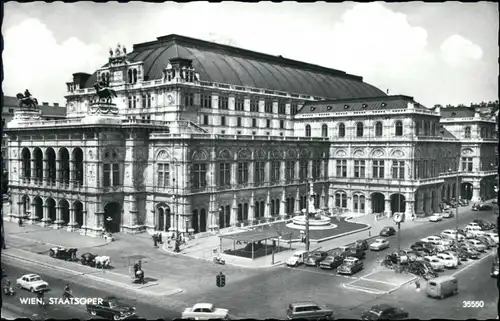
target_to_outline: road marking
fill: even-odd
[[[284,268],[300,272],[305,272],[319,274],[333,276],[338,276],[352,279],[356,280],[360,279],[352,276],[341,275],[336,273],[332,273],[316,271],[312,270],[304,269],[300,269],[289,267],[284,267]]]
[[[383,294],[387,292],[385,291],[375,291],[369,288],[368,288],[361,286],[354,285],[348,284],[343,284],[343,287],[347,289],[350,289],[364,292],[372,294]]]
[[[493,254],[497,252],[493,251],[487,255],[483,257],[478,260],[476,260],[470,264],[464,266],[463,268],[456,272],[451,275],[452,276],[454,276],[464,271],[475,264],[476,264],[492,255]]]
[[[364,280],[372,282],[381,283],[395,286],[399,286],[397,284],[389,282],[379,280],[371,279],[363,277],[361,277],[361,280]]]

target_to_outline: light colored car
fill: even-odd
[[[472,226],[476,226],[480,227],[480,225],[478,223],[474,222],[470,222],[466,227]]]
[[[293,266],[296,267],[299,265],[304,263],[304,259],[306,255],[309,252],[305,251],[296,251],[298,252],[294,252],[292,256],[286,260],[286,264],[289,266]]]
[[[481,242],[477,240],[473,239],[469,239],[465,241],[465,242],[469,244],[475,249],[480,252],[485,252],[487,248],[488,247]]]
[[[435,213],[429,217],[429,221],[432,222],[437,222],[442,221],[443,217],[441,214]]]
[[[424,256],[424,261],[428,262],[432,267],[433,269],[437,271],[441,271],[444,270],[444,264],[441,260],[434,256]]]
[[[226,309],[214,308],[213,304],[209,303],[197,303],[191,308],[187,308],[183,311],[182,315],[182,319],[206,320],[215,319],[221,319],[228,320],[229,318],[228,310]]]
[[[460,258],[457,252],[448,250],[449,251],[446,251],[442,253],[439,254],[444,254],[448,255],[452,257],[459,263],[456,264],[461,265]]]
[[[433,244],[440,244],[438,243],[442,240],[441,237],[435,236],[429,236],[425,238],[420,239],[422,240],[420,241]]]
[[[451,246],[454,242],[454,241],[449,239],[443,238],[442,238],[434,244],[438,245],[442,245],[446,247],[447,247]]]
[[[443,211],[442,217],[445,218],[452,218],[454,217],[454,213],[450,211],[445,211],[444,213]]]
[[[487,232],[482,231],[480,227],[478,226],[470,226],[470,225],[466,227],[465,228],[464,230],[467,236],[468,237],[472,237],[480,235],[483,235]]]
[[[448,230],[444,230],[440,235],[443,239],[444,238],[455,240],[457,237],[458,234],[458,240],[462,240],[466,237],[461,234],[456,232],[455,230],[447,229]]]
[[[44,291],[49,289],[49,285],[47,282],[43,281],[41,277],[39,275],[33,274],[22,275],[19,279],[17,279],[16,283],[19,288],[22,288],[28,290],[32,292]]]
[[[384,239],[377,239],[371,244],[370,245],[370,250],[379,251],[384,249],[389,248],[389,241]]]
[[[459,259],[451,255],[444,253],[440,253],[435,256],[443,262],[445,267],[448,268],[457,268],[459,264]]]
[[[496,242],[497,245],[499,242],[499,237],[497,233],[493,233],[489,232],[487,233],[484,234],[484,235],[490,238]]]

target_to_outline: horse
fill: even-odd
[[[101,85],[95,82],[94,87],[99,98],[99,100],[104,99],[106,100],[106,103],[110,104],[113,97],[117,97],[117,96],[116,92],[112,89],[108,87],[101,87]]]
[[[25,97],[22,93],[18,93],[16,96],[19,101],[19,105],[22,109],[23,105],[25,105],[29,108],[35,108],[38,106],[38,102],[36,98],[30,97]]]

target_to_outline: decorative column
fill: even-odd
[[[480,182],[476,181],[475,180],[472,184],[473,191],[472,196],[471,202],[478,202],[481,200],[480,193]]]
[[[236,186],[238,182],[237,181],[237,173],[238,167],[237,169],[237,164],[236,162],[232,162],[231,164],[230,162],[231,175],[229,176],[231,176],[230,180],[231,186]]]
[[[70,165],[70,184],[72,188],[74,187],[76,178],[75,175],[76,174],[75,167],[75,163],[72,159],[69,163]]]
[[[251,222],[255,220],[255,192],[253,191],[252,190],[251,195],[249,207],[248,220]]]
[[[286,198],[285,189],[283,189],[281,195],[281,201],[280,199],[281,205],[279,210],[279,214],[281,217],[281,219],[284,219],[287,214],[286,213]]]
[[[62,177],[61,172],[60,165],[61,161],[58,159],[56,159],[56,185],[58,185],[61,181],[61,175]]]
[[[270,184],[270,162],[269,160],[265,160],[264,165],[265,163],[264,170],[264,186],[269,186]]]
[[[295,160],[294,163],[294,179],[297,181],[301,180],[300,179],[300,162],[299,160]]]
[[[267,196],[265,205],[264,218],[269,218],[270,216],[270,191],[268,191],[267,194]]]
[[[286,185],[286,179],[285,170],[286,164],[285,160],[282,160],[280,163],[280,172],[279,170],[280,176],[280,180],[279,180],[281,185]]]
[[[41,226],[48,226],[50,224],[49,211],[49,207],[47,205],[43,205],[43,217],[41,221]]]
[[[391,204],[390,199],[385,199],[385,206],[384,211],[386,216],[390,217],[391,213]]]
[[[406,219],[410,219],[413,215],[414,201],[406,201],[405,204],[405,217]]]
[[[417,209],[416,214],[422,214],[424,213],[423,204],[424,206],[423,198],[422,194],[419,194],[420,197],[417,197]]]
[[[48,160],[44,155],[43,162],[43,179],[44,183],[47,183],[48,181],[48,171],[49,173],[48,164]]]
[[[255,182],[254,181],[254,172],[255,162],[251,161],[249,163],[248,172],[249,170],[248,176],[249,180],[247,181],[250,183],[247,185],[253,187]]]
[[[71,232],[77,229],[78,225],[78,224],[76,221],[75,212],[76,212],[74,208],[69,208],[69,221],[67,225],[67,231]]]
[[[60,206],[55,206],[56,214],[56,219],[53,223],[53,229],[57,229],[61,228],[64,224],[65,223],[62,219],[62,209],[64,209]]]
[[[301,211],[302,209],[300,207],[300,188],[296,188],[295,207],[294,205],[295,211],[295,215],[301,215]]]
[[[23,206],[24,202],[23,201],[19,201],[17,202],[18,206],[18,217],[25,218],[26,214],[26,213],[23,212]],[[12,209],[11,212],[12,214]]]
[[[371,198],[366,198],[365,201],[365,209],[367,214],[373,214],[372,206],[372,202]]]
[[[237,224],[237,214],[238,210],[236,194],[233,197],[233,199],[231,211],[231,224],[232,226],[236,226]]]
[[[325,203],[326,194],[325,193],[325,188],[323,184],[321,187],[320,201],[319,204],[321,210],[327,211],[328,209],[328,208]]]
[[[32,185],[33,184],[35,183],[36,171],[36,166],[35,168],[36,164],[35,159],[32,158],[31,161],[31,175],[30,180]]]

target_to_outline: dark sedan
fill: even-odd
[[[98,316],[109,319],[118,320],[122,320],[130,318],[135,318],[136,314],[136,309],[129,305],[124,303],[119,299],[115,297],[106,297],[96,304],[87,304],[86,308],[89,313],[93,316]]]
[[[338,255],[334,255],[332,256],[327,256],[325,260],[321,261],[320,266],[320,268],[325,269],[334,269],[338,267],[343,264],[344,258],[345,257]]]
[[[361,319],[364,320],[403,320],[409,318],[409,313],[400,308],[395,307],[387,304],[374,305],[370,310],[363,313]]]
[[[307,258],[305,259],[304,264],[308,266],[319,266],[321,261],[323,261],[328,255],[328,253],[327,252],[317,251],[313,251],[315,252],[311,252]]]
[[[369,249],[369,245],[367,241],[365,240],[357,240],[354,244],[354,248],[361,250],[366,251]]]
[[[382,236],[386,237],[391,236],[396,234],[396,230],[392,227],[386,226],[380,232],[380,236]]]

